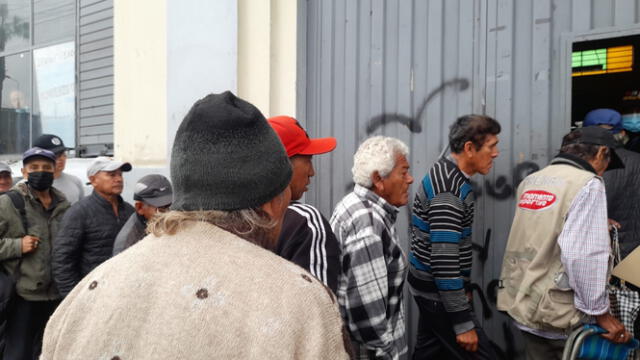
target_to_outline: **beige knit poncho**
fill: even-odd
[[[334,298],[325,287],[305,271],[268,251],[212,225],[194,222],[173,236],[157,237],[150,235],[134,246],[98,267],[81,281],[62,303],[47,324],[41,358],[47,360],[66,359],[119,359],[123,360],[160,359],[347,359],[341,319]]]

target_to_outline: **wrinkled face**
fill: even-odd
[[[6,172],[0,172],[0,193],[3,193],[9,191],[13,185],[11,173],[4,171]]]
[[[67,157],[66,151],[62,151],[61,153],[56,154],[56,159],[55,174],[59,174],[64,171],[66,165]]]
[[[93,176],[89,177],[91,184],[97,192],[108,196],[117,195],[121,194],[123,190],[123,180],[122,171],[119,169],[112,171],[100,171]]]
[[[293,172],[291,181],[289,186],[291,190],[291,200],[299,200],[308,189],[308,186],[310,182],[310,178],[314,176],[315,174],[311,155],[295,155],[290,158]]]
[[[52,161],[39,158],[34,158],[36,159],[29,160],[27,164],[25,164],[22,170],[23,177],[28,180],[29,173],[36,172],[54,172],[54,164]]]
[[[469,162],[472,168],[473,173],[471,175],[478,173],[485,175],[489,173],[493,165],[493,161],[499,154],[498,144],[499,140],[496,135],[487,135],[482,146],[478,150],[473,144],[465,150],[469,158]]]
[[[414,180],[409,171],[410,166],[405,156],[403,155],[397,155],[395,165],[391,172],[385,177],[378,181],[374,181],[374,191],[392,205],[399,207],[406,205],[409,199],[409,186]]]

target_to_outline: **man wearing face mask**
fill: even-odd
[[[22,176],[27,180],[17,184],[9,191],[19,195],[18,201],[12,199],[9,194],[0,196],[0,262],[3,271],[15,279],[15,293],[7,310],[6,344],[4,352],[4,359],[36,359],[40,352],[44,328],[48,319],[58,304],[61,297],[51,276],[51,255],[52,241],[59,228],[63,215],[70,206],[64,195],[52,186],[56,157],[51,151],[35,147],[26,151],[23,156]]]
[[[621,126],[624,132],[619,140],[624,144],[624,148],[635,152],[640,153],[640,90],[632,90],[626,92],[623,97],[623,114],[621,118]]]
[[[54,187],[62,192],[66,196],[68,201],[73,204],[84,197],[84,187],[81,180],[77,177],[66,172],[64,172],[67,160],[67,151],[73,149],[66,147],[63,141],[59,136],[50,134],[44,134],[33,141],[33,146],[42,148],[53,152],[56,156],[56,164],[54,172]]]

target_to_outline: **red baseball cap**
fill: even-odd
[[[269,123],[278,135],[286,150],[288,158],[297,155],[314,155],[326,153],[335,149],[336,145],[336,139],[332,137],[311,139],[296,119],[288,116],[276,116],[268,119]]]

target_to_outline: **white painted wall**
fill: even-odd
[[[166,90],[167,78],[166,4],[162,1],[150,0],[114,0],[114,154],[116,158],[132,162],[137,166],[165,166],[166,160],[167,114],[165,108],[167,94]]]
[[[125,189],[122,197],[131,202],[133,185],[141,177],[150,173],[158,173],[169,176],[169,160],[174,137],[181,121],[195,101],[212,92],[237,91],[237,0],[164,0],[114,0],[114,71],[115,75],[114,98],[114,158],[132,162],[133,170],[125,175]],[[88,165],[84,161],[80,167]]]
[[[297,58],[297,0],[238,0],[238,95],[257,106],[266,117],[280,115],[296,116],[296,80]]]
[[[166,104],[167,124],[167,157],[169,157],[175,133],[183,118],[195,101],[211,93],[219,93],[226,90],[237,91],[237,66],[238,60],[237,41],[238,17],[236,0],[167,0],[167,79],[166,88],[167,100]]]

